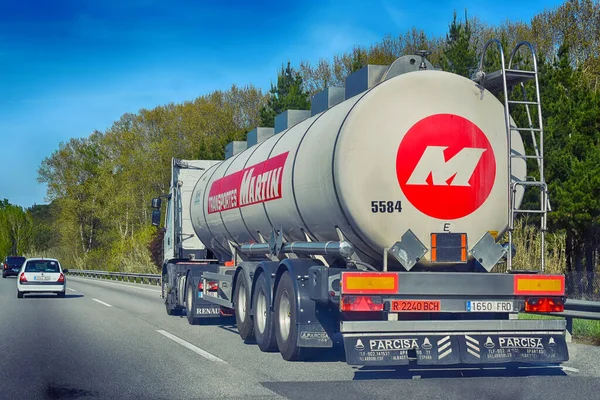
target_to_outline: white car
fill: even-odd
[[[55,293],[60,297],[65,297],[66,281],[65,274],[69,270],[63,270],[58,260],[49,258],[28,258],[23,264],[17,276],[17,297],[22,299],[24,294],[29,293]]]

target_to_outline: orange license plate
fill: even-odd
[[[429,300],[393,300],[391,303],[391,312],[441,312],[441,301],[437,300],[427,301]]]

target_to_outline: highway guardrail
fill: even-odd
[[[68,269],[67,275],[81,276],[90,278],[105,279],[121,281],[145,283],[149,284],[160,285],[161,275],[157,274],[142,274],[119,272],[115,272],[91,270],[86,270]]]

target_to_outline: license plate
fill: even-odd
[[[34,280],[42,281],[46,281],[52,279],[48,276],[34,276]]]
[[[466,301],[466,311],[471,312],[510,312],[514,311],[514,305],[512,301]]]
[[[392,300],[390,312],[441,312],[441,301],[437,300]]]

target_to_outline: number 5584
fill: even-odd
[[[380,201],[374,200],[376,201],[371,201],[371,209],[372,213],[388,213],[401,212],[402,208],[401,201],[392,201],[378,200]]]

